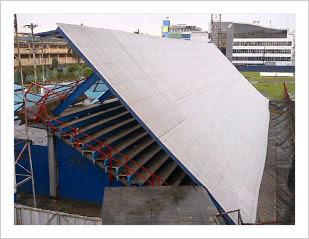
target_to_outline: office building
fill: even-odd
[[[294,65],[295,59],[295,55],[294,48],[295,50],[294,32],[290,32],[286,29],[278,29],[263,27],[258,25],[228,22],[213,22],[211,37],[213,42],[234,65],[261,65],[284,66],[289,66]]]
[[[59,64],[64,64],[77,63],[80,61],[68,46],[66,41],[64,39],[53,37],[44,37],[35,36],[33,41],[34,49],[35,61],[36,65],[51,65],[53,58],[57,59]],[[32,46],[32,39],[30,34],[24,33],[19,33],[19,42],[21,61],[21,66],[28,66],[34,64],[34,60]],[[14,44],[14,66],[18,66],[18,61],[17,44],[16,37],[15,35]]]
[[[191,40],[192,32],[197,32],[202,30],[202,29],[196,26],[192,25],[180,24],[174,25],[170,25],[170,21],[167,17],[167,19],[163,20],[162,33],[162,37],[174,38],[178,39]]]

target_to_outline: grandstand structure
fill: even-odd
[[[93,70],[93,75],[83,80],[67,86],[48,88],[35,83],[28,88],[28,94],[33,94],[35,88],[41,88],[43,93],[41,98],[18,114],[23,123],[26,110],[29,124],[37,128],[48,129],[48,150],[49,196],[56,197],[65,191],[60,182],[65,180],[58,167],[67,167],[61,160],[70,149],[71,163],[84,166],[91,180],[91,175],[99,168],[102,181],[100,187],[119,186],[140,186],[167,187],[185,185],[194,185],[204,188],[218,211],[224,217],[225,223],[239,223],[239,215],[243,223],[256,223],[260,188],[263,175],[268,143],[269,115],[268,100],[255,89],[220,52],[213,44],[205,44],[129,33],[83,26],[60,24],[57,31]],[[90,104],[84,104],[85,92],[99,81],[103,82],[108,89]],[[71,158],[81,157],[90,163],[86,165]],[[230,215],[224,212],[238,212]],[[80,189],[84,182],[80,179]]]

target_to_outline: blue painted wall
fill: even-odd
[[[56,137],[55,143],[56,149],[56,157],[58,161],[59,185],[59,198],[64,198],[73,200],[98,203],[102,203],[105,187],[112,186],[122,186],[121,183],[114,180],[112,185],[109,182],[108,175],[100,168],[87,159],[81,156],[79,152]],[[33,168],[35,183],[35,187],[37,195],[49,196],[48,161],[48,154],[47,147],[43,146],[33,145],[31,146],[32,154]],[[18,192],[32,192],[31,181],[29,181],[18,189]],[[29,169],[28,155],[26,151],[20,161],[23,166]],[[16,147],[17,151],[20,151],[24,144],[21,144]],[[17,166],[15,171],[22,173],[22,171]]]
[[[31,145],[32,159],[34,177],[35,185],[35,189],[37,193],[41,195],[48,196],[49,194],[49,188],[48,171],[47,148],[48,147],[37,145]],[[29,170],[29,165],[28,154],[27,149],[23,154],[21,160],[20,159],[20,164]],[[31,181],[30,181],[18,188],[17,192],[32,192],[32,186]],[[24,146],[24,144],[20,144],[15,147],[17,149],[16,152],[20,152],[22,147]],[[26,171],[21,170],[19,166],[16,166],[16,173],[23,173]],[[15,143],[17,142],[16,140]]]
[[[111,185],[110,184],[107,174],[103,170],[86,158],[82,157],[80,153],[69,145],[64,142],[56,137],[55,143],[56,147],[56,156],[58,161],[59,173],[59,193],[60,197],[82,201],[86,201],[93,202],[102,203],[103,198],[104,194],[104,188],[110,186],[120,186],[123,185],[115,180]]]

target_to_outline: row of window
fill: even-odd
[[[291,50],[289,49],[233,49],[233,53],[262,53],[279,54],[290,54],[291,52]]]
[[[239,61],[291,61],[291,57],[232,57],[232,60]]]
[[[184,28],[170,28],[170,32],[186,32],[186,29]]]
[[[44,53],[43,58],[50,58],[48,57],[53,58],[57,58],[58,56],[57,54],[51,54],[47,55],[49,54],[45,54]],[[28,57],[32,58],[32,54],[21,54],[21,56],[20,54],[21,58],[30,58]],[[69,55],[65,54],[59,54],[59,58],[60,57],[64,57],[68,56],[69,58]],[[42,55],[40,54],[36,54],[36,58],[41,58]],[[17,53],[16,56],[17,58]]]
[[[266,65],[262,63],[252,63],[254,64],[250,63],[245,63],[247,64],[239,63],[234,63],[234,65],[241,66],[257,66]]]
[[[30,44],[26,43],[24,43],[20,42],[19,45],[20,48],[30,48]],[[47,45],[47,48],[53,49],[57,49],[57,45]],[[68,47],[65,45],[58,45],[59,50],[60,49],[64,49]],[[14,44],[14,47],[17,48],[17,44]]]
[[[291,46],[292,44],[292,42],[290,41],[264,41],[250,42],[252,41],[247,42],[243,41],[244,42],[233,42],[233,45],[236,46]]]

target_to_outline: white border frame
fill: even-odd
[[[264,1],[260,2],[254,1],[246,2],[242,1],[234,2],[228,1],[206,2],[200,1],[180,2],[172,1],[150,2],[135,1],[111,2],[75,2],[65,1],[45,2],[31,1],[7,2],[1,2],[1,125],[1,230],[1,237],[9,238],[14,237],[36,238],[51,237],[99,238],[106,237],[126,237],[130,238],[159,237],[197,238],[206,237],[231,237],[235,238],[250,237],[260,238],[279,237],[283,238],[308,237],[308,133],[308,85],[308,1],[302,1]],[[296,13],[296,19],[296,143],[296,226],[243,226],[239,227],[231,226],[119,226],[73,226],[69,228],[65,226],[50,226],[46,227],[38,226],[13,226],[14,221],[13,204],[13,185],[14,180],[13,173],[13,113],[13,92],[13,76],[13,13],[88,13],[209,13],[213,12],[228,13],[254,13],[259,13]]]

